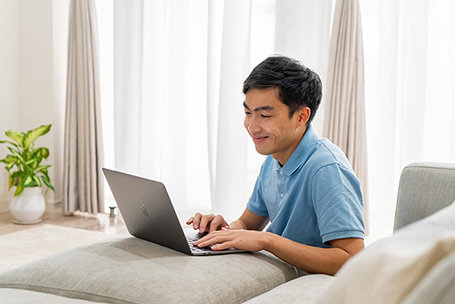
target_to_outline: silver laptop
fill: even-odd
[[[242,252],[246,252],[232,248],[220,251],[211,250],[210,248],[203,248],[193,247],[192,242],[203,236],[193,229],[183,229],[176,214],[167,191],[163,183],[124,173],[104,168],[103,172],[111,189],[129,233],[134,236],[190,255],[209,255]]]

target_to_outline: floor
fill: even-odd
[[[75,215],[69,216],[65,216],[57,208],[56,210],[48,210],[43,214],[41,223],[30,225],[21,225],[13,223],[13,218],[9,212],[0,213],[0,235],[14,232],[39,226],[45,224],[49,224],[94,231],[97,231],[109,234],[120,234],[127,233],[127,230],[122,218],[118,215],[111,217],[107,214],[90,215],[83,213],[75,213]]]

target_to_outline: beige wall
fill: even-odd
[[[49,203],[58,202],[61,198],[63,127],[64,104],[65,99],[66,55],[68,8],[69,0],[1,0],[0,5],[0,63],[0,138],[5,140],[4,131],[11,129],[25,131],[43,124],[53,123],[53,127],[50,133],[37,141],[37,145],[47,146],[52,153],[48,163],[53,165],[50,172],[51,178],[57,190],[55,194],[49,192],[47,199]],[[0,212],[4,210],[8,200],[7,183],[7,173],[0,164]],[[0,158],[4,157],[7,151],[3,146],[0,150]]]

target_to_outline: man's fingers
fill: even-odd
[[[193,223],[194,219],[194,217],[190,217],[186,222],[187,225],[189,225]]]
[[[193,225],[193,230],[199,230],[200,233],[211,232],[222,229],[226,227],[229,228],[229,224],[227,223],[221,215],[207,214],[209,215],[203,215],[200,213],[195,213],[194,217],[190,217],[186,222],[187,225]]]
[[[207,230],[207,225],[212,222],[215,216],[212,214],[208,214],[210,215],[206,215],[202,216],[199,226],[199,232],[201,233],[205,233]]]
[[[195,245],[200,246],[198,245],[208,243],[215,244],[210,242],[215,236],[216,238],[216,232],[215,232],[206,235],[198,240],[192,243]]]
[[[219,243],[218,243],[212,246],[211,247],[212,250],[223,250],[231,248],[235,248],[234,243],[235,242],[227,241],[229,242]]]
[[[214,231],[218,230],[218,223],[217,223],[214,221],[212,221],[210,225],[209,232],[210,233]]]
[[[193,225],[193,229],[197,230],[200,226],[200,222],[202,217],[202,214],[198,213],[197,212],[193,218],[193,222],[192,220]]]
[[[233,248],[246,250],[249,251],[259,251],[264,249],[264,247],[260,233],[263,232],[243,230],[221,230],[215,231],[202,238],[197,242],[194,243],[195,246],[202,247],[210,247],[214,250],[221,250],[233,247]]]
[[[231,239],[225,234],[227,233],[221,233],[221,231],[216,231],[214,232],[209,234],[205,236],[196,242],[194,244],[198,246],[199,247],[207,247],[216,244],[225,242]]]
[[[212,231],[220,230],[227,225],[228,226],[229,226],[225,221],[223,217],[219,215],[216,215],[212,221],[210,225],[209,233],[214,232]]]

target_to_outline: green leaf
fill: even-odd
[[[49,154],[49,149],[47,148],[40,148],[41,152],[41,156],[46,159],[49,157],[50,153]]]
[[[45,148],[38,148],[34,150],[33,149],[32,156],[33,158],[37,158],[38,162],[37,160],[38,165],[44,157],[46,159],[48,158],[50,153],[49,154],[49,149]]]
[[[54,191],[55,191],[54,188],[50,182],[49,177],[47,175],[43,175],[41,178],[44,184],[49,188]]]
[[[48,148],[42,148],[42,152],[43,158],[47,159],[49,157],[50,153]]]
[[[5,167],[8,172],[13,168],[16,163],[15,161],[14,163],[10,163]]]
[[[24,163],[27,167],[28,166],[34,163],[35,161],[36,163],[36,159],[31,159],[27,161]]]
[[[0,162],[2,162],[6,164],[14,163],[19,159],[15,156],[11,155],[7,155],[5,158],[0,160]]]
[[[41,166],[35,169],[35,172],[38,173],[38,172],[42,172],[47,174],[47,169],[51,167],[51,165],[44,165],[42,166]]]
[[[33,179],[39,188],[40,187],[42,186],[41,180],[37,177],[39,176],[33,175]]]
[[[23,138],[24,140],[25,134],[23,132],[13,131],[14,130],[10,130],[6,132],[5,131],[5,135],[12,139],[16,142],[22,147],[23,143]]]
[[[24,181],[23,184],[24,187],[29,187],[34,182],[33,178],[29,175],[27,176],[26,176]]]
[[[9,191],[14,184],[15,180],[12,176],[9,176],[9,184],[8,189]]]
[[[16,147],[17,149],[18,147],[18,145],[10,141],[4,140],[0,140],[0,143],[7,143],[12,145]]]
[[[31,159],[33,158],[32,155],[32,153],[28,150],[24,150],[21,154],[26,162]]]
[[[23,192],[24,188],[23,184],[22,183],[18,183],[17,187],[16,188],[15,194],[13,195],[17,196],[21,194]]]
[[[23,140],[23,147],[26,149],[31,149],[33,146],[35,140],[39,137],[49,132],[51,127],[51,125],[43,125],[35,129],[28,131]]]
[[[8,150],[15,156],[23,163],[25,163],[25,162],[21,154],[17,151],[10,147],[8,147]]]

